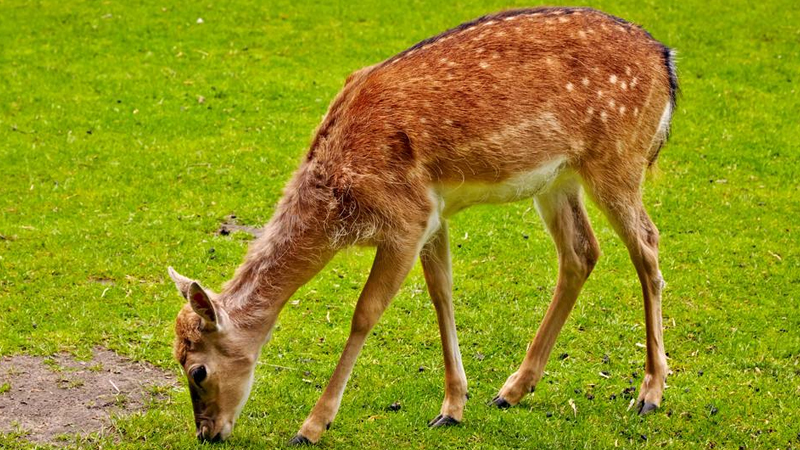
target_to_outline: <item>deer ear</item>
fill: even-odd
[[[194,281],[178,273],[170,266],[168,268],[168,272],[171,278],[174,282],[179,292],[185,299],[189,300],[189,290],[190,286]]]
[[[203,320],[208,327],[212,328],[216,328],[218,319],[213,303],[208,295],[197,282],[192,281],[188,290],[188,299],[192,308]]]

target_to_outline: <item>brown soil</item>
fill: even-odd
[[[234,232],[244,232],[249,234],[256,238],[260,236],[263,229],[250,226],[242,225],[238,224],[236,215],[231,215],[226,217],[225,220],[215,234],[222,235],[228,235]]]
[[[97,348],[91,361],[77,361],[66,355],[61,354],[50,357],[36,357],[24,355],[0,358],[0,433],[23,432],[25,439],[38,443],[57,443],[57,436],[65,434],[85,434],[93,432],[103,432],[111,427],[110,417],[124,415],[144,410],[151,400],[166,399],[166,391],[177,385],[175,378],[171,373],[147,364],[130,361],[106,349]]]

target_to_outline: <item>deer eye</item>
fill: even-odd
[[[205,380],[207,376],[207,372],[205,366],[200,366],[190,371],[190,376],[196,385]]]

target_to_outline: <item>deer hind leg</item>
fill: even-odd
[[[584,283],[590,274],[599,256],[599,247],[592,231],[583,203],[581,186],[574,178],[557,185],[548,192],[536,197],[536,204],[542,218],[555,243],[558,252],[559,268],[558,280],[552,301],[518,371],[511,375],[491,403],[502,408],[517,404],[527,393],[532,392],[541,377],[554,343],[574,304]]]
[[[658,248],[659,234],[656,227],[648,215],[641,200],[641,193],[639,189],[609,193],[610,189],[599,190],[594,188],[594,196],[627,248],[631,259],[639,277],[643,292],[646,330],[646,351],[645,376],[640,388],[638,399],[638,411],[642,416],[654,410],[660,405],[668,371],[666,356],[663,343],[661,301],[663,288],[665,284],[659,269],[658,258]]]
[[[344,390],[359,353],[362,348],[369,333],[393,298],[412,267],[421,247],[422,231],[416,234],[419,239],[406,239],[404,243],[397,243],[379,246],[370,274],[356,306],[351,325],[351,331],[342,354],[327,387],[298,432],[289,443],[296,445],[316,443],[334,419],[339,408]]]
[[[429,426],[436,427],[455,425],[461,422],[467,395],[467,381],[463,365],[457,338],[452,299],[452,282],[451,261],[449,247],[449,239],[446,222],[442,222],[440,227],[423,249],[420,257],[428,290],[435,308],[439,327],[444,357],[445,379],[445,398],[439,415],[429,422]]]

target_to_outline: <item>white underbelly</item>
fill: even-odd
[[[438,212],[444,217],[448,217],[467,207],[477,204],[493,204],[510,202],[526,198],[530,198],[546,190],[549,186],[565,168],[565,157],[559,157],[533,170],[520,173],[499,183],[480,183],[464,182],[457,184],[442,184],[435,186],[432,195],[438,205]]]

